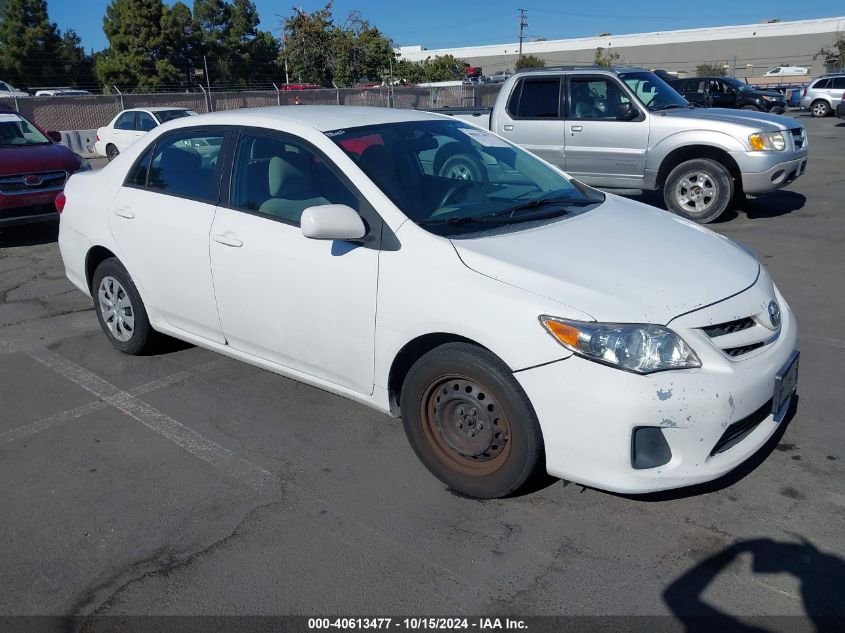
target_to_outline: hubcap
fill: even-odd
[[[134,311],[127,293],[125,289],[118,280],[110,276],[106,276],[101,281],[98,291],[98,299],[101,315],[111,335],[118,341],[125,342],[130,340],[134,332]]]
[[[675,187],[675,197],[679,205],[690,214],[703,214],[713,205],[718,196],[719,191],[715,181],[711,175],[705,172],[695,171],[684,174]]]
[[[430,385],[422,402],[424,429],[427,438],[440,459],[447,462],[454,468],[468,474],[485,475],[497,470],[509,455],[511,441],[509,423],[505,412],[493,394],[482,385],[465,377],[454,376],[443,378]]]
[[[472,173],[466,165],[458,163],[450,167],[447,171],[445,175],[447,178],[459,180],[473,180]]]
[[[822,104],[816,104],[813,109],[814,114],[818,116],[820,116],[825,113],[826,109],[824,105]]]

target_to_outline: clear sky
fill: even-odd
[[[771,18],[779,18],[784,21],[841,15],[845,10],[829,0],[770,0],[766,1],[710,0],[702,4],[671,0],[650,0],[638,2],[630,0],[603,0],[599,3],[552,0],[431,0],[427,2],[415,0],[336,0],[333,8],[337,23],[352,10],[358,10],[398,45],[419,44],[431,48],[514,42],[518,32],[518,8],[526,8],[528,17],[527,37],[553,39],[589,36],[604,32],[619,34],[752,23]],[[79,33],[87,49],[99,50],[108,44],[102,30],[102,18],[109,0],[47,0],[50,17],[62,30],[73,28]],[[283,17],[292,13],[294,4],[307,11],[323,6],[325,1],[303,0],[300,4],[290,0],[255,0],[263,27],[278,36]],[[192,0],[185,2],[192,7]]]

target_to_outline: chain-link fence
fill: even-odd
[[[258,91],[195,93],[118,94],[108,95],[12,98],[0,98],[0,103],[17,110],[47,130],[91,130],[105,125],[123,109],[145,107],[186,107],[201,113],[234,109],[282,105],[344,105],[422,109],[492,106],[502,84],[470,85],[442,87],[393,87],[328,89],[285,91]]]

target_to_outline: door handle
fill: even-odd
[[[122,207],[120,208],[116,208],[113,210],[114,214],[120,217],[128,219],[133,219],[135,216],[134,212],[132,212],[130,208],[126,207]]]
[[[242,247],[243,242],[235,237],[232,233],[228,233],[224,234],[214,234],[214,240],[219,243],[227,246],[234,247]]]
[[[572,125],[570,128],[571,132],[581,132],[583,129],[584,128],[580,125]]]
[[[503,126],[504,131],[513,131],[514,128],[513,125],[511,125],[507,124]]]

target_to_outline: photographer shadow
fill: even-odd
[[[743,622],[705,602],[702,597],[708,586],[741,554],[752,555],[752,569],[755,574],[772,574],[789,573],[800,581],[800,592],[806,614],[816,631],[841,631],[845,625],[845,600],[843,594],[845,583],[845,561],[838,556],[821,551],[803,537],[800,543],[778,542],[768,538],[762,538],[737,542],[718,553],[700,562],[667,587],[663,595],[665,602],[676,616],[685,626],[688,633],[703,633],[713,631],[747,633],[769,631],[761,617],[749,618],[751,622]]]

